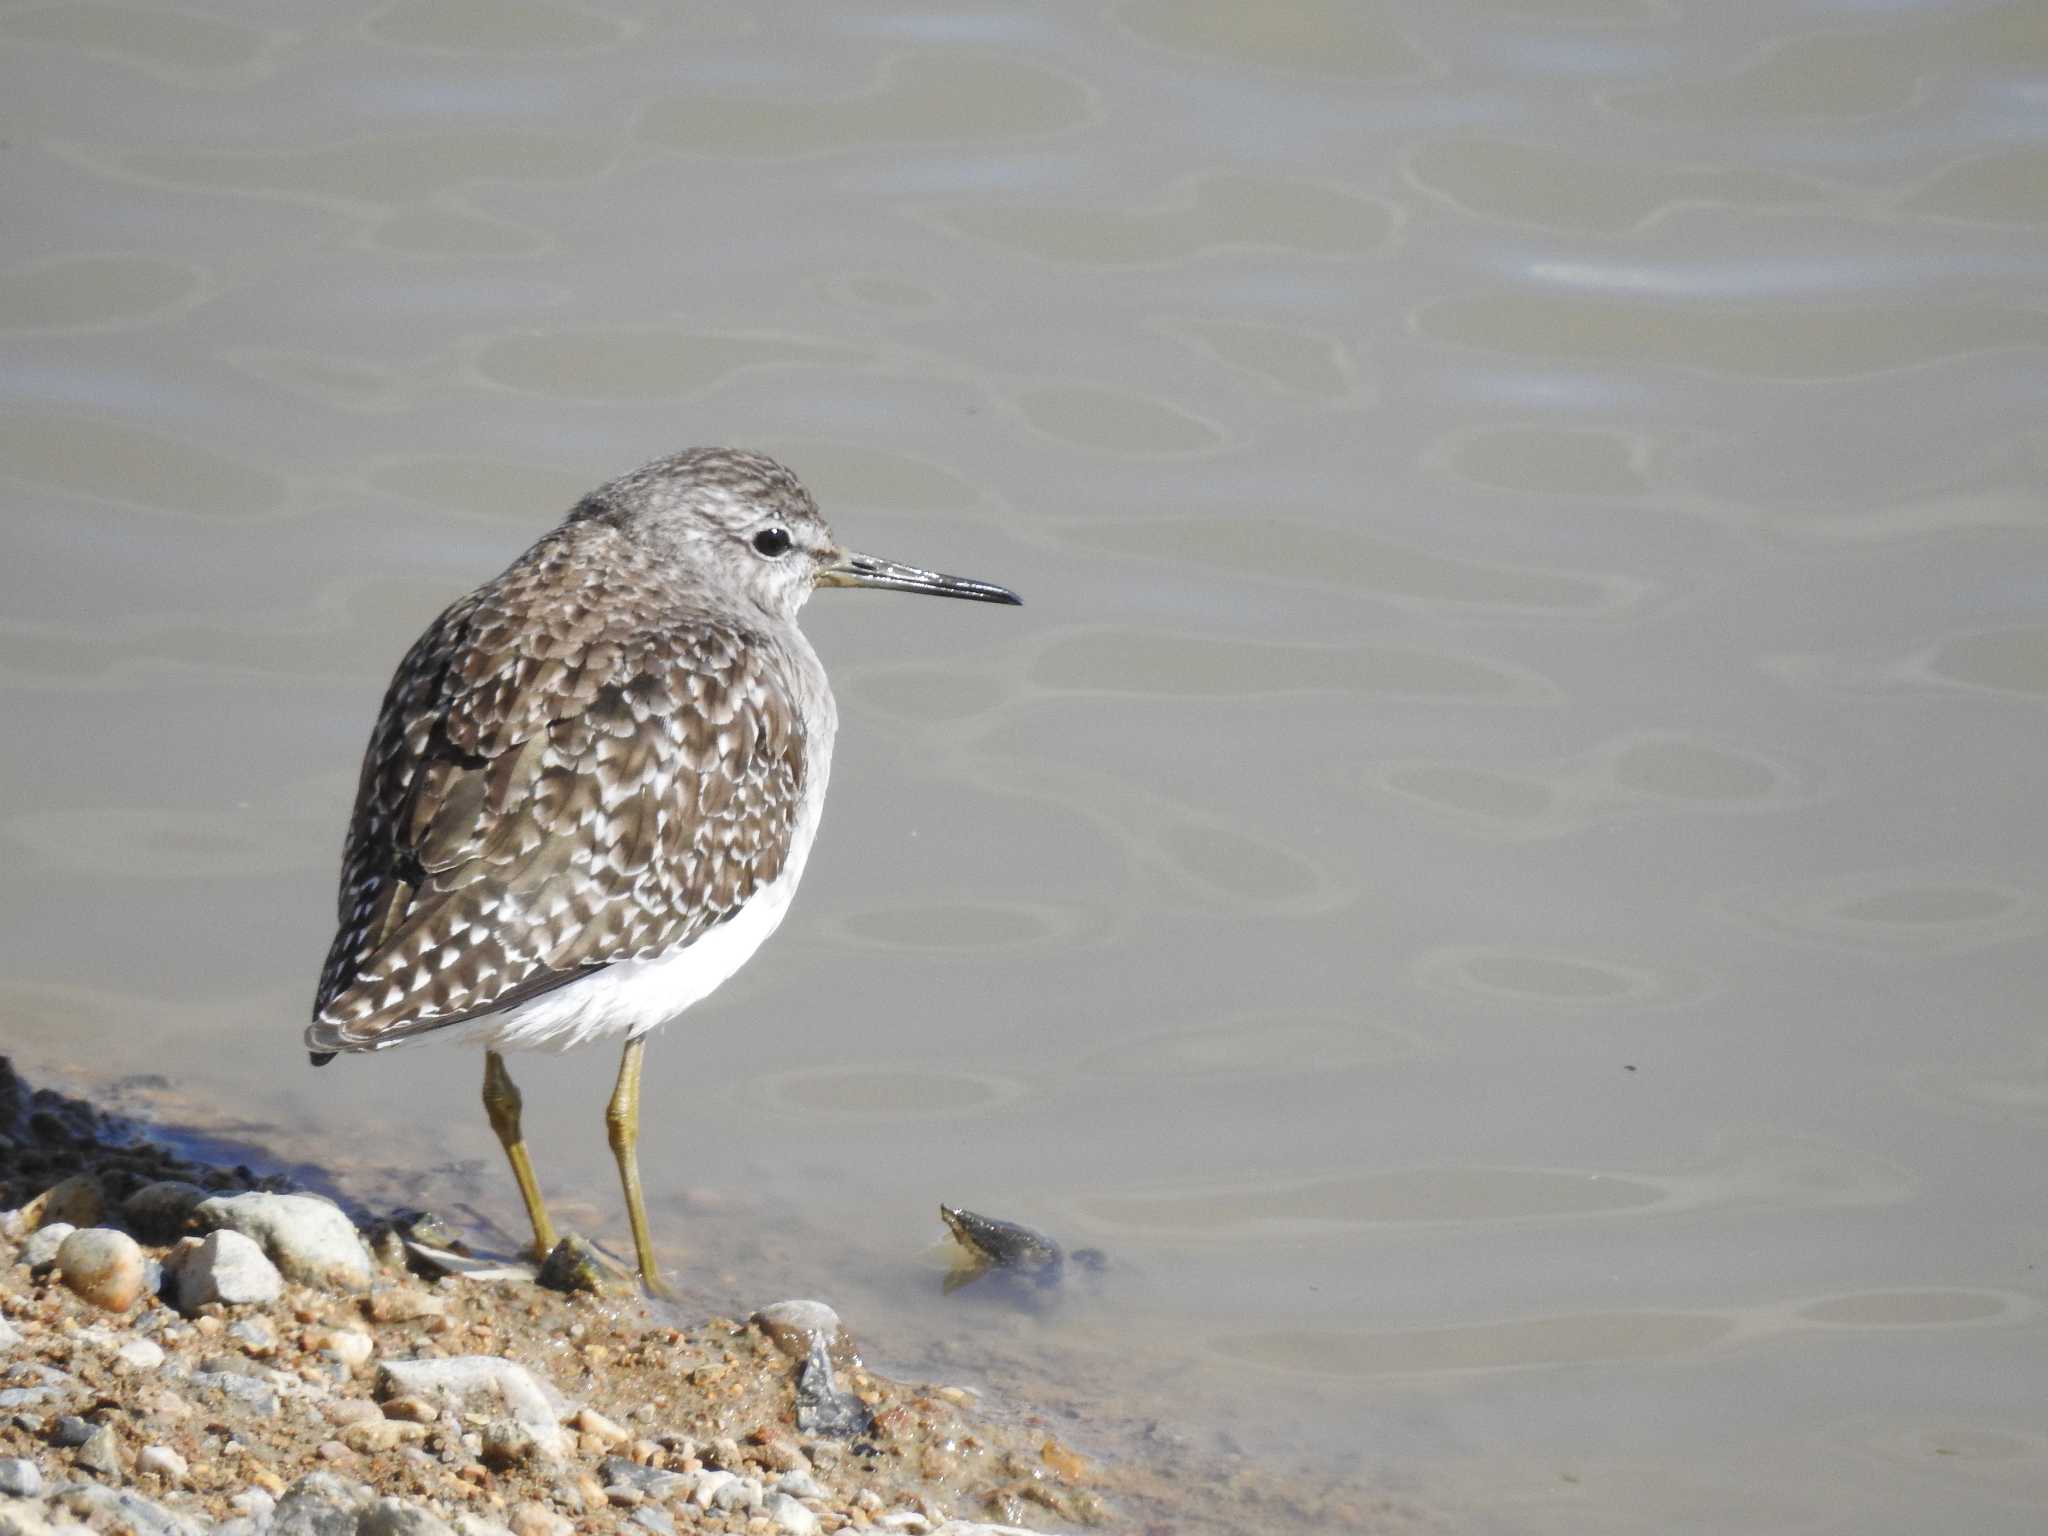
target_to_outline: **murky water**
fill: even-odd
[[[281,1156],[338,1162],[517,1227],[467,1053],[432,1048],[310,1072],[299,1051],[357,758],[389,668],[438,605],[498,569],[587,486],[675,446],[729,440],[785,456],[857,546],[1015,584],[1021,612],[826,593],[808,617],[845,713],[830,814],[793,918],[755,965],[650,1052],[645,1163],[658,1221],[694,1284],[739,1303],[825,1293],[893,1364],[1060,1391],[1084,1417],[1279,1456],[1469,1530],[2034,1531],[2048,1502],[2041,1156],[2048,1113],[2041,762],[2048,590],[2048,9],[2015,3],[1494,0],[1488,4],[703,7],[427,1],[160,6],[6,4],[0,476],[5,478],[2,1031],[32,1064],[171,1076]],[[1100,1286],[1036,1316],[938,1290],[941,1198],[1107,1248]],[[611,1059],[519,1062],[541,1172],[572,1221],[621,1236],[600,1118]]]

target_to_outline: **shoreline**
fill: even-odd
[[[901,1383],[867,1369],[835,1313],[819,1302],[771,1302],[746,1319],[711,1316],[679,1328],[655,1316],[636,1292],[544,1289],[526,1266],[484,1265],[479,1278],[439,1274],[388,1220],[370,1225],[285,1176],[204,1162],[79,1099],[26,1085],[0,1057],[0,1238],[9,1261],[0,1282],[0,1526],[28,1536],[74,1526],[152,1536],[318,1532],[320,1536],[566,1536],[575,1531],[726,1531],[814,1536],[849,1529],[925,1533],[1128,1526],[1095,1488],[1099,1469],[1040,1425],[985,1412],[967,1388]]]

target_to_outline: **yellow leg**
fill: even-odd
[[[643,1285],[656,1296],[670,1294],[658,1273],[646,1218],[637,1163],[640,1085],[644,1041],[636,1037],[625,1046],[615,1090],[607,1106],[606,1121],[610,1144],[617,1162]]]
[[[493,1129],[504,1148],[533,1228],[535,1257],[543,1260],[556,1244],[556,1236],[548,1215],[523,1140],[521,1129],[522,1097],[505,1066],[501,1053],[487,1050],[482,1100]]]

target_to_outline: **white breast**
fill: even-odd
[[[635,1038],[669,1022],[728,980],[779,927],[800,881],[822,813],[836,727],[836,709],[815,656],[800,639],[799,711],[806,725],[808,771],[783,867],[775,880],[755,892],[735,915],[682,948],[658,957],[617,962],[511,1008],[478,1018],[454,1038],[493,1049],[565,1051],[596,1040]]]

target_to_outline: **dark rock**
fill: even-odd
[[[97,1428],[76,1453],[75,1464],[82,1469],[109,1477],[120,1476],[122,1469],[118,1440],[113,1429],[104,1425]]]
[[[50,1444],[62,1448],[72,1448],[83,1446],[96,1431],[97,1426],[79,1416],[65,1415],[56,1419],[48,1434]]]
[[[143,1186],[127,1197],[120,1208],[125,1221],[138,1237],[153,1243],[170,1243],[187,1231],[195,1207],[207,1197],[207,1193],[196,1185],[182,1180],[161,1180]]]
[[[796,1391],[796,1425],[802,1433],[841,1439],[849,1439],[867,1432],[873,1424],[871,1412],[859,1399],[838,1389],[829,1350],[823,1339],[813,1338],[808,1357],[799,1378]]]

